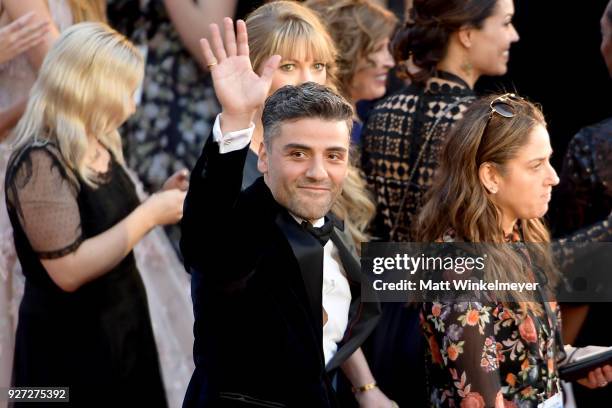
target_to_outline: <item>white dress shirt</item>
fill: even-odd
[[[352,298],[349,284],[339,257],[337,248],[330,239],[324,247],[323,267],[322,306],[328,318],[323,327],[323,348],[326,365],[337,351],[337,343],[341,341],[347,328],[350,304]],[[254,130],[254,123],[249,128],[223,134],[220,127],[220,113],[216,118],[213,128],[213,140],[219,144],[219,152],[223,154],[242,149],[250,143]],[[321,227],[324,223],[324,217],[312,224],[316,227]],[[300,225],[303,219],[291,214]]]

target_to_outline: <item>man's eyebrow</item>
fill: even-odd
[[[349,151],[348,150],[346,147],[340,146],[334,146],[326,149],[326,151],[340,152],[344,153]]]
[[[283,151],[291,150],[295,149],[304,150],[312,150],[312,147],[311,147],[307,145],[296,143],[290,143],[283,146]],[[325,149],[326,151],[343,152],[347,152],[348,150],[346,147],[342,146],[333,146]]]
[[[313,149],[309,146],[297,143],[290,143],[282,147],[284,151],[295,149],[306,150],[311,150]]]

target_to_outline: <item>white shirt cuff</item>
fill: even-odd
[[[216,117],[213,127],[213,140],[219,144],[219,152],[222,154],[229,153],[243,148],[250,144],[255,128],[254,122],[247,128],[223,134],[220,127],[220,113]]]

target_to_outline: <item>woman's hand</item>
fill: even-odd
[[[210,24],[211,38],[210,42],[206,39],[201,40],[202,53],[210,70],[217,97],[222,106],[221,124],[224,132],[245,128],[249,126],[258,108],[263,105],[271,87],[272,77],[280,62],[280,56],[276,55],[270,57],[263,65],[260,75],[254,73],[249,57],[249,51],[247,31],[245,21],[237,20],[235,34],[233,20],[226,17],[223,22],[225,42],[221,38],[219,27],[215,24]],[[235,125],[238,129],[231,129]]]
[[[603,367],[599,367],[589,372],[588,376],[584,378],[577,381],[580,384],[590,389],[601,388],[607,386],[612,380],[612,366],[608,365],[604,365]]]
[[[176,172],[165,181],[163,185],[161,190],[164,191],[175,189],[178,189],[182,191],[187,191],[189,184],[189,173],[187,169],[183,169]]]
[[[46,34],[50,29],[48,21],[36,22],[33,18],[35,12],[29,12],[4,27],[0,28],[0,63],[10,60],[18,55],[39,44],[44,40]]]
[[[186,192],[176,189],[170,189],[172,190],[160,191],[150,196],[143,204],[152,218],[154,225],[166,225],[175,224],[180,221],[183,215],[183,205],[186,194]]]

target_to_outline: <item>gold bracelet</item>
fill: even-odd
[[[355,393],[360,393],[364,392],[369,391],[378,387],[376,382],[371,382],[373,383],[368,383],[364,385],[357,387],[352,387],[352,392]]]

